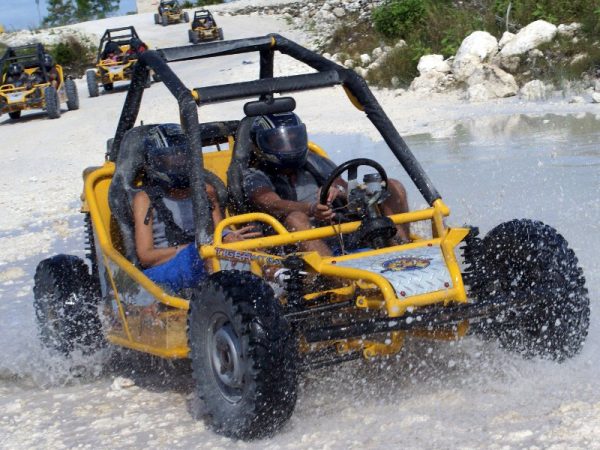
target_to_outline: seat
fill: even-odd
[[[249,167],[250,160],[254,150],[254,144],[251,138],[251,130],[255,117],[244,117],[240,122],[236,132],[231,161],[227,173],[227,187],[229,194],[229,210],[232,215],[244,214],[250,212],[249,203],[244,192],[243,185],[243,171]]]
[[[109,190],[108,199],[111,212],[118,225],[121,236],[124,256],[130,261],[139,267],[139,263],[135,248],[134,222],[132,205],[134,196],[140,189],[137,183],[140,178],[146,159],[144,142],[148,132],[153,125],[142,125],[128,130],[123,137],[115,164],[115,170]],[[220,204],[223,208],[227,207],[228,196],[225,184],[214,174],[207,170],[205,174],[207,182],[215,188]],[[203,136],[203,145],[207,145],[214,137],[214,130],[219,127],[220,122],[200,124],[201,135],[207,134],[205,139]]]

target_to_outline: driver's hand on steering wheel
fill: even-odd
[[[310,210],[310,215],[319,221],[328,221],[334,218],[336,214],[328,204],[326,205],[316,202],[311,205]]]

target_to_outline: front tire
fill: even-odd
[[[60,118],[61,114],[60,105],[60,100],[56,89],[52,86],[45,87],[44,93],[45,107],[47,114],[50,119],[55,119]]]
[[[65,82],[65,89],[67,97],[67,104],[68,110],[79,110],[79,99],[78,94],[77,87],[75,83],[72,79],[66,79]]]
[[[169,22],[168,16],[165,14],[161,16],[161,23],[163,27],[167,26]]]
[[[526,357],[539,357],[560,361],[573,357],[581,350],[589,329],[589,299],[582,270],[578,266],[578,260],[565,239],[553,228],[537,221],[525,220],[513,220],[493,228],[484,239],[474,245],[467,253],[466,262],[470,265],[465,280],[470,286],[470,294],[477,299],[487,299],[499,295],[516,299],[531,299],[531,303],[523,307],[509,309],[494,319],[476,325],[475,329],[485,336],[497,339],[502,347],[519,353]],[[535,302],[541,295],[544,299]]]
[[[101,324],[97,309],[98,298],[93,281],[84,262],[78,257],[67,255],[58,255],[41,261],[37,266],[34,279],[34,310],[41,340],[46,347],[54,349],[67,356],[76,349],[80,349],[87,353],[97,349],[103,345]]]
[[[99,94],[99,89],[98,84],[96,78],[96,73],[94,69],[91,69],[86,71],[86,79],[89,95],[91,97],[97,97]]]
[[[282,314],[282,309],[271,288],[266,282],[251,273],[236,271],[221,271],[210,276],[201,288],[196,291],[192,297],[188,319],[188,335],[193,373],[196,384],[196,396],[193,407],[195,418],[204,418],[209,426],[221,434],[240,439],[252,439],[271,435],[283,426],[292,414],[296,402],[297,376],[296,362],[297,344],[289,325]]]

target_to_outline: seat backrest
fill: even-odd
[[[231,161],[227,173],[227,186],[229,194],[229,209],[232,214],[241,214],[249,212],[248,203],[243,187],[243,171],[248,168],[251,157],[254,150],[254,145],[250,133],[255,117],[245,117],[240,122],[236,134]]]

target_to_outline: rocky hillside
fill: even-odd
[[[574,97],[572,101],[582,101],[580,93],[590,101],[600,100],[600,94],[596,94],[596,66],[600,61],[600,43],[594,39],[589,25],[578,22],[562,22],[550,14],[537,14],[554,20],[534,20],[521,26],[489,12],[490,8],[484,8],[486,0],[437,3],[453,3],[449,26],[440,16],[440,9],[433,18],[426,9],[419,10],[422,0],[315,0],[264,6],[247,6],[230,14],[281,15],[293,26],[304,29],[313,36],[313,47],[335,61],[355,70],[373,84],[396,89],[400,95],[406,88],[426,95],[432,92],[460,91],[466,100],[477,101],[518,95],[527,100],[545,99],[553,90],[562,90]],[[391,4],[405,4],[416,8],[411,17],[414,23],[383,20],[381,12]],[[579,13],[576,4],[570,14],[566,8],[563,16],[568,19]],[[415,11],[430,19],[430,23],[423,23],[423,19],[414,19]],[[481,29],[475,29],[465,20],[481,24]],[[522,13],[515,16],[522,21],[528,17]],[[400,27],[400,31],[390,29],[391,25]],[[466,14],[474,16],[466,20]],[[445,28],[436,31],[432,27]],[[512,32],[502,30],[508,27]]]

